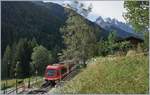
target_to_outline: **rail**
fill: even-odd
[[[67,74],[69,75],[67,75],[61,80],[57,83],[56,82],[55,86],[50,85],[52,84],[47,85],[49,84],[47,83],[42,84],[46,86],[41,86],[39,89],[33,90],[27,93],[30,94],[40,94],[49,93],[51,89],[55,88],[60,87],[67,81],[69,81],[72,77],[76,75],[79,70],[75,68],[77,67],[75,65],[70,72]]]

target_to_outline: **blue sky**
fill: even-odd
[[[124,22],[126,22],[122,15],[125,10],[123,6],[124,1],[96,1],[92,0],[94,1],[79,1],[85,3],[87,5],[89,5],[91,3],[93,6],[92,12],[90,13],[88,17],[91,21],[95,21],[95,20],[98,16],[102,16],[104,19],[108,17],[117,19],[118,20]],[[60,5],[64,2],[68,2],[70,1],[63,0],[59,1],[55,0],[56,1],[50,1],[48,2],[52,2],[60,4]]]

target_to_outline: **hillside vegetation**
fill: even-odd
[[[135,55],[137,56],[133,56],[115,57],[100,57],[96,58],[93,60],[89,61],[89,63],[86,69],[84,70],[79,74],[72,80],[67,83],[64,87],[59,90],[59,93],[101,93],[105,94],[114,93],[135,93],[133,94],[142,93],[148,93],[148,56],[140,55]],[[89,64],[92,63],[94,64]]]
[[[65,12],[64,8],[57,4],[52,3],[48,4],[47,4],[40,2],[30,2],[26,1],[22,2],[4,2],[6,1],[2,2],[2,45],[2,57],[7,45],[13,46],[11,45],[15,43],[16,42],[17,43],[21,38],[25,38],[30,39],[35,38],[39,45],[40,44],[51,50],[55,47],[56,51],[60,51],[59,50],[62,46],[62,42],[61,35],[59,31],[59,28],[64,24],[66,19],[67,19],[67,15]]]

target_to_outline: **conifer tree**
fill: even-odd
[[[12,64],[10,64],[12,60],[12,52],[10,47],[9,44],[6,48],[6,49],[4,53],[4,55],[2,61],[2,67],[1,65],[2,69],[2,78],[6,78],[7,76],[7,78],[11,76],[9,75],[10,71],[9,68],[10,70],[10,65]]]
[[[17,58],[16,53],[17,48],[16,50],[17,44],[15,41],[12,45],[12,59],[10,69],[10,77],[13,78],[15,77],[15,71],[17,59],[16,56]]]
[[[19,60],[19,64],[20,70],[19,71],[21,72],[18,72],[18,76],[23,78],[29,76],[29,71],[31,59],[32,48],[29,43],[27,39],[20,39],[16,48],[16,61],[18,62]]]

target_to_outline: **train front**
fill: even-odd
[[[61,80],[61,76],[62,78],[61,74],[60,69],[61,71],[61,66],[59,65],[54,66],[56,65],[49,65],[46,67],[45,76],[45,81],[51,83],[55,84],[57,81]]]

